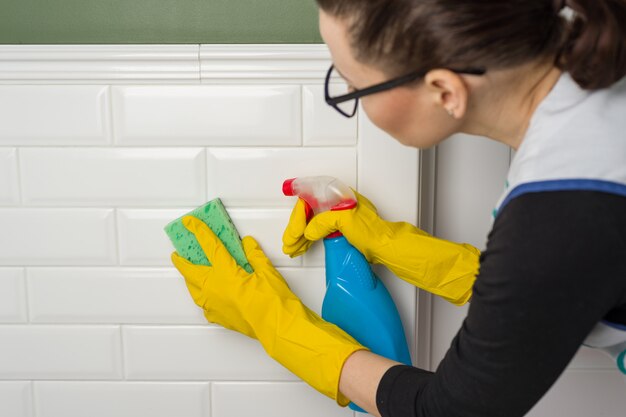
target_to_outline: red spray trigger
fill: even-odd
[[[340,203],[336,205],[331,208],[331,211],[337,211],[348,210],[356,207],[357,205],[357,201],[353,200],[348,200]],[[343,235],[339,230],[328,235],[326,238],[330,239],[331,238],[335,238],[343,236]]]
[[[309,223],[316,213],[321,213],[325,211],[335,211],[348,210],[357,206],[357,202],[353,191],[334,177],[324,176],[319,176],[315,177],[302,177],[285,180],[283,184],[283,194],[289,196],[297,196],[304,201],[306,222]],[[334,232],[327,237],[333,237],[342,236],[341,232]]]
[[[348,210],[356,207],[357,205],[357,201],[351,199],[349,200],[343,201],[336,205],[331,208],[331,211],[337,211]]]

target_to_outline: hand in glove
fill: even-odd
[[[313,242],[322,238],[335,231],[341,231],[349,242],[363,254],[369,262],[383,264],[399,277],[416,286],[437,295],[457,305],[462,305],[470,299],[473,283],[478,272],[480,251],[469,244],[460,244],[434,237],[412,225],[404,222],[387,222],[378,216],[376,207],[367,199],[355,191],[358,203],[356,208],[349,210],[325,212],[317,215],[307,224],[305,202],[299,199],[294,208],[283,236],[283,252],[292,257],[298,256],[306,252]]]
[[[195,303],[203,309],[207,320],[257,339],[269,355],[317,390],[334,399],[343,407],[350,401],[339,392],[339,380],[344,362],[355,351],[366,349],[340,328],[324,320],[305,306],[291,290],[252,237],[245,237],[242,241],[246,256],[254,272],[248,273],[238,265],[222,243],[205,223],[192,216],[183,218],[183,224],[196,237],[212,266],[194,265],[174,252],[171,261],[184,277],[190,293]]]

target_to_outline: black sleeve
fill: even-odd
[[[525,415],[541,398],[562,373],[593,326],[614,308],[626,304],[626,198],[609,194],[581,191],[565,191],[527,194],[514,199],[500,213],[489,236],[486,252],[482,252],[480,271],[475,283],[467,317],[435,373],[407,366],[392,367],[383,377],[377,390],[377,403],[383,417],[487,417],[496,416],[515,417]]]

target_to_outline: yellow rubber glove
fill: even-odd
[[[192,216],[185,216],[182,224],[196,237],[212,266],[194,265],[174,252],[171,258],[173,263],[183,276],[194,302],[203,309],[207,320],[259,340],[268,354],[296,375],[322,393],[336,400],[339,405],[345,406],[351,401],[339,392],[339,381],[343,364],[354,351],[366,349],[340,328],[324,320],[305,306],[291,290],[285,280],[275,268],[252,237],[244,237],[242,241],[246,257],[255,272],[249,273],[239,266],[222,243],[205,223]]]
[[[458,305],[465,304],[470,298],[475,277],[478,272],[480,251],[471,245],[452,242],[434,237],[407,222],[388,222],[378,216],[376,207],[366,198],[355,191],[358,203],[356,208],[349,210],[324,212],[314,217],[307,225],[304,200],[299,199],[294,208],[283,236],[283,252],[292,257],[301,255],[316,241],[337,230],[343,233],[347,240],[361,252],[370,263],[379,263],[384,265],[400,278],[420,288],[442,297],[452,303]]]

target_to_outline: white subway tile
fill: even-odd
[[[358,114],[351,118],[347,118],[325,102],[324,85],[305,85],[303,88],[303,137],[304,145],[309,146],[346,146],[355,145],[357,141],[357,126]]]
[[[4,149],[0,149],[0,205],[14,205],[19,203],[19,186],[17,162],[17,152],[16,148],[6,148]]]
[[[0,381],[0,416],[13,417],[33,417],[33,403],[31,382],[10,382]]]
[[[205,153],[201,148],[178,149],[115,149],[111,148],[87,149],[51,149],[22,149],[20,156],[24,204],[53,205],[71,204],[75,206],[124,205],[195,205],[205,201]]]
[[[419,193],[419,170],[420,150],[402,144],[381,129],[376,126],[364,114],[359,119],[359,134],[358,153],[359,157],[358,176],[359,186],[357,190],[366,197],[377,207],[379,215],[390,221],[405,221],[415,225],[418,221]]]
[[[115,230],[113,210],[107,209],[19,209],[0,209],[0,246],[0,265],[110,265],[116,263]]]
[[[240,208],[228,210],[242,238],[249,235],[255,238],[274,266],[279,267],[286,267],[290,266],[295,267],[301,265],[301,259],[297,258],[293,259],[286,255],[282,251],[282,236],[289,219],[291,213],[291,209],[261,209],[253,208],[247,209]]]
[[[38,417],[196,417],[208,417],[210,412],[210,392],[208,383],[187,383],[113,382],[36,382],[34,387]]]
[[[119,239],[120,249],[120,261],[122,265],[156,265],[171,266],[170,255],[174,250],[171,242],[163,230],[164,226],[173,220],[189,212],[192,208],[180,209],[145,210],[135,209],[118,210]],[[282,253],[282,234],[288,220],[290,211],[283,209],[228,209],[229,214],[241,236],[252,235],[258,240],[266,254],[275,266],[299,266],[302,262],[298,259],[292,259]]]
[[[212,393],[213,417],[269,416],[276,417],[317,417],[321,416],[330,417],[347,417],[353,415],[351,409],[339,407],[333,400],[322,395],[304,383],[296,382],[288,382],[246,383],[225,382],[212,384]]]
[[[301,103],[299,86],[229,85],[194,86],[133,86],[113,88],[115,134],[117,143],[123,145],[166,145],[287,146],[301,145]]]
[[[297,378],[267,355],[258,341],[230,330],[215,326],[181,327],[152,326],[148,327],[129,326],[123,329],[124,351],[124,360],[127,379],[136,380],[287,380],[293,380]]]
[[[321,267],[325,265],[325,252],[324,248],[323,241],[318,241],[312,245],[309,249],[303,256],[303,266],[308,267]]]
[[[191,211],[192,207],[181,209],[119,209],[117,213],[118,227],[118,236],[120,252],[120,264],[125,265],[140,265],[145,266],[150,265],[171,266],[170,255],[175,250],[163,228],[170,222]]]
[[[173,268],[28,268],[27,277],[30,321],[37,323],[68,323],[77,324],[86,323],[185,324],[207,324],[200,308],[195,305],[179,272]],[[280,272],[293,290],[307,306],[319,314],[325,290],[325,271],[320,268],[278,268]]]
[[[119,328],[114,326],[101,326],[95,327],[75,326],[4,325],[0,327],[0,379],[120,379],[122,374],[121,361],[121,344]]]
[[[5,85],[0,87],[0,144],[11,145],[77,145],[84,146],[103,145],[111,143],[109,87],[98,85]]]
[[[180,274],[173,268],[33,268],[28,270],[28,292],[31,321],[41,323],[166,323],[201,324],[206,323],[201,310],[194,303]]]
[[[356,148],[306,148],[292,149],[258,148],[239,149],[233,148],[210,148],[207,154],[209,199],[219,197],[228,205],[239,206],[264,206],[293,207],[296,197],[285,197],[282,192],[282,185],[285,179],[302,176],[323,175],[335,176],[350,186],[356,186],[357,157]]]
[[[24,277],[24,270],[21,268],[0,268],[0,323],[22,323],[28,321],[27,316],[26,299]]]
[[[307,306],[318,314],[321,314],[321,309],[326,288],[325,275],[325,269],[321,268],[278,268],[278,270],[285,279],[291,289],[303,302]]]

